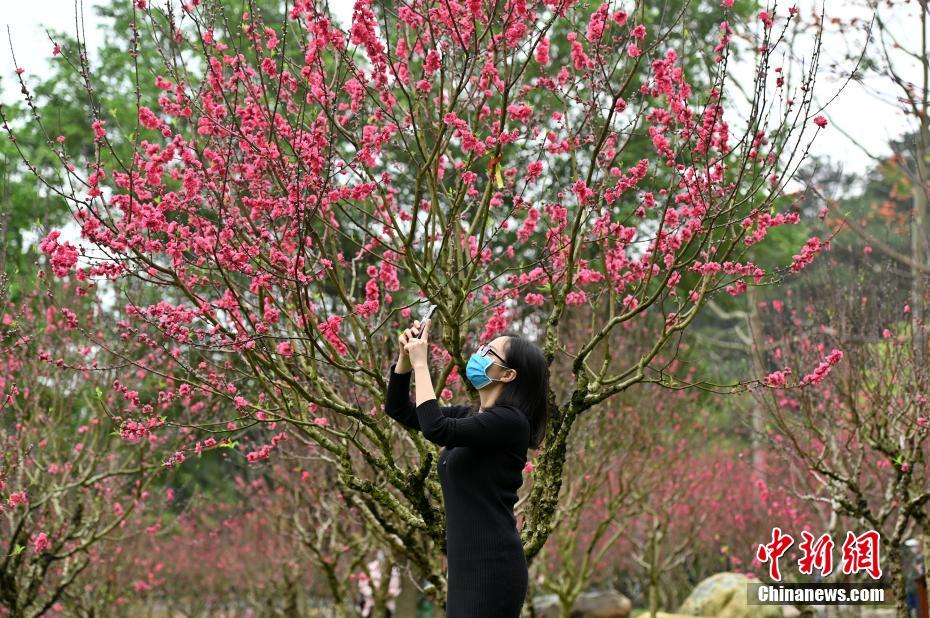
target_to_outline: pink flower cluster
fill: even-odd
[[[32,538],[33,545],[33,549],[35,553],[43,553],[49,548],[51,544],[45,532],[40,532]]]
[[[270,451],[282,440],[288,440],[286,432],[281,432],[272,438],[272,444],[261,446],[259,450],[250,452],[247,455],[247,459],[251,464],[261,460],[268,460]]]
[[[195,447],[195,452],[197,455],[201,455],[204,448],[210,449],[216,446],[217,443],[214,437],[210,437],[202,442],[197,440]]]
[[[63,278],[67,276],[70,269],[74,267],[78,260],[78,253],[76,248],[68,242],[60,243],[57,241],[60,236],[60,230],[52,230],[40,243],[40,250],[49,257],[51,266],[55,276]]]
[[[26,504],[27,500],[25,491],[19,491],[17,492],[11,492],[9,499],[10,508],[15,508],[21,504]]]
[[[773,372],[763,379],[764,384],[771,387],[784,387],[787,383],[787,376],[791,373],[790,369],[781,370]]]
[[[123,423],[120,430],[120,437],[124,440],[130,443],[134,443],[139,441],[150,434],[152,430],[160,426],[164,425],[164,422],[154,416],[143,422],[140,422],[130,419]]]
[[[793,262],[791,266],[792,272],[797,272],[801,270],[812,262],[815,255],[821,253],[824,248],[829,249],[829,242],[821,244],[819,237],[813,235],[805,244],[800,253],[793,256]]]
[[[834,348],[831,352],[818,366],[813,372],[807,375],[801,380],[800,385],[802,386],[811,382],[818,383],[824,379],[830,372],[833,366],[837,364],[843,357],[843,351]]]

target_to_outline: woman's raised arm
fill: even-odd
[[[452,418],[443,414],[435,398],[426,400],[414,408],[423,435],[432,442],[446,447],[461,446],[472,446],[490,448],[506,448],[521,449],[528,448],[530,437],[530,429],[529,420],[523,412],[515,407],[507,405],[492,406],[480,413],[464,418]]]
[[[397,362],[393,362],[390,368],[390,373],[384,409],[385,413],[410,429],[421,431],[418,417],[415,409],[415,405],[409,394],[412,371],[401,373],[395,371]],[[470,410],[468,405],[453,405],[451,406],[439,406],[440,412],[444,417],[457,418],[464,416]]]

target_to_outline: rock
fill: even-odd
[[[560,613],[558,596],[553,594],[537,596],[532,599],[534,615],[540,618],[558,618]]]
[[[782,618],[783,614],[780,606],[770,605],[747,605],[747,587],[749,583],[757,581],[739,573],[725,572],[713,575],[700,582],[677,610],[679,614],[719,618]]]
[[[621,593],[609,590],[582,593],[576,601],[572,610],[573,614],[578,611],[582,618],[628,618],[632,611],[632,602]]]
[[[574,603],[571,616],[579,618],[628,618],[632,611],[632,602],[626,597],[614,590],[583,592]],[[557,595],[545,595],[536,597],[532,601],[535,614],[542,618],[559,618],[559,604]]]

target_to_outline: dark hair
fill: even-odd
[[[500,335],[508,338],[504,357],[506,365],[516,371],[517,375],[515,379],[505,384],[495,403],[512,405],[527,415],[530,425],[530,448],[537,449],[544,439],[549,416],[547,395],[549,390],[549,368],[542,350],[533,342],[515,333],[507,332]]]

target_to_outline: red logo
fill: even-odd
[[[878,531],[870,530],[858,536],[848,530],[842,548],[842,573],[849,575],[865,571],[874,579],[880,579],[882,572],[880,566],[880,535]],[[798,546],[803,555],[798,561],[799,570],[801,574],[811,575],[816,567],[824,577],[833,571],[833,549],[835,544],[830,535],[826,533],[815,539],[814,535],[807,531],[801,531],[802,540]],[[791,535],[782,533],[780,527],[773,527],[771,542],[757,546],[756,558],[762,563],[769,562],[769,573],[772,580],[781,581],[778,559],[783,556],[794,543],[794,539]]]
[[[760,544],[757,550],[757,557],[760,562],[770,562],[770,575],[773,580],[780,581],[781,577],[778,566],[778,559],[788,550],[795,540],[789,535],[782,535],[780,527],[774,527],[772,531],[772,541],[766,545]]]

